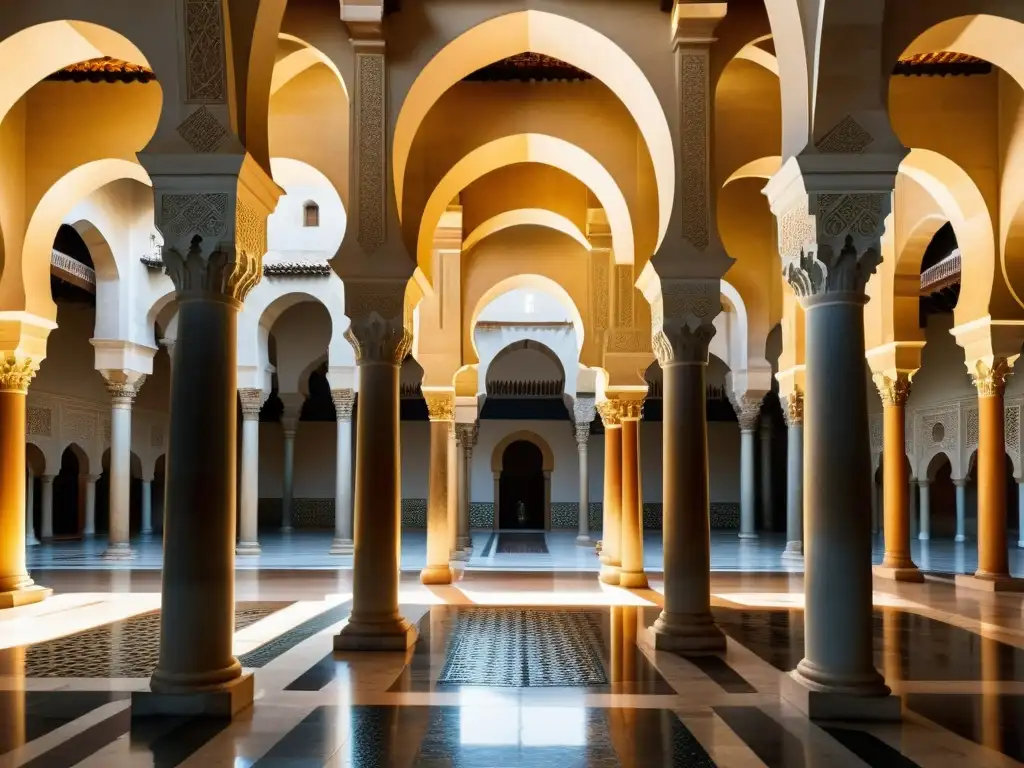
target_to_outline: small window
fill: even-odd
[[[303,225],[306,227],[319,227],[319,208],[317,204],[313,202],[307,202],[304,206],[304,212]]]

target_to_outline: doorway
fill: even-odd
[[[545,500],[543,455],[539,447],[527,440],[516,440],[507,446],[502,455],[502,467],[499,479],[499,528],[506,530],[543,530],[545,526]]]

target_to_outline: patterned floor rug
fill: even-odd
[[[499,532],[496,553],[501,554],[545,554],[549,553],[544,533],[534,532]]]
[[[609,681],[601,659],[601,613],[596,611],[519,609],[515,608],[466,608],[459,610],[438,684],[513,687],[590,687],[607,685]]]
[[[67,677],[72,678],[138,678],[151,676],[159,658],[160,612],[152,611],[75,634],[30,646],[25,655],[25,676],[33,678]],[[236,607],[235,630],[240,630],[271,614],[290,603],[241,603]]]

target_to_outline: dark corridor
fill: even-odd
[[[545,526],[543,457],[540,449],[529,441],[519,440],[510,444],[505,450],[502,457],[502,469],[499,481],[499,528],[504,529],[524,529],[543,530]]]

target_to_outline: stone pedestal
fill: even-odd
[[[352,554],[354,550],[352,518],[352,416],[354,404],[354,393],[353,389],[332,389],[332,398],[336,409],[337,440],[335,477],[336,481],[335,494],[335,532],[330,551],[334,555],[345,555]]]
[[[607,400],[599,404],[597,408],[604,426],[604,478],[602,548],[600,559],[602,563],[599,578],[604,583],[615,585],[619,583],[619,573],[621,566],[621,507],[622,485],[622,433],[618,402]]]
[[[186,687],[179,691],[134,691],[131,695],[131,715],[133,719],[152,717],[202,717],[231,719],[239,712],[251,706],[254,700],[254,673],[244,673],[225,684],[209,690],[197,690]]]
[[[643,565],[643,524],[640,473],[639,423],[642,416],[642,399],[624,399],[619,401],[622,439],[622,489],[620,542],[621,566],[619,572],[619,585],[628,588],[647,588],[648,582]]]

